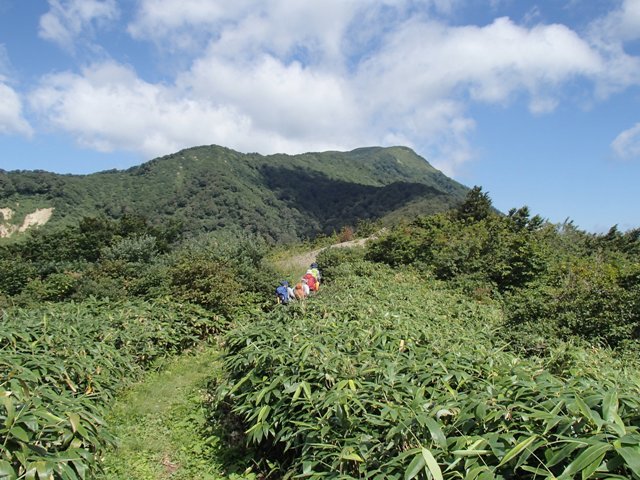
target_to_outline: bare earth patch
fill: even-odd
[[[3,221],[10,221],[12,217],[14,212],[13,211],[11,208],[0,208],[0,214],[2,215]]]
[[[24,232],[29,228],[33,226],[38,226],[46,224],[52,216],[54,208],[52,207],[50,208],[38,209],[34,212],[26,215],[22,225],[17,229],[21,232]]]
[[[32,227],[46,224],[52,216],[54,207],[37,209],[32,213],[26,215],[22,225],[18,226],[4,223],[9,221],[13,216],[14,212],[9,208],[0,208],[0,214],[2,214],[2,218],[3,224],[0,224],[0,238],[8,238],[16,232],[23,232]]]

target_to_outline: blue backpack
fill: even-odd
[[[287,286],[283,285],[282,285],[276,288],[276,295],[278,299],[278,303],[282,303],[285,304],[289,302],[289,296]]]

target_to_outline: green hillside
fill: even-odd
[[[235,225],[273,240],[290,241],[336,230],[346,225],[355,225],[359,219],[381,220],[387,224],[405,215],[434,213],[449,209],[462,201],[468,189],[447,177],[407,147],[362,148],[347,152],[308,153],[299,155],[280,154],[265,156],[256,153],[244,154],[218,146],[203,146],[180,151],[123,171],[112,170],[88,175],[62,175],[41,171],[0,171],[0,209],[12,209],[11,219],[3,213],[3,229],[8,232],[22,225],[27,215],[39,209],[53,209],[47,227],[74,224],[83,217],[103,214],[117,219],[126,213],[143,215],[155,224],[171,221],[180,225],[184,232],[200,233]]]

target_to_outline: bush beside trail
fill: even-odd
[[[278,308],[227,333],[226,378],[216,389],[218,411],[226,411],[232,435],[245,435],[263,469],[283,478],[373,478],[377,479],[446,478],[570,478],[574,477],[640,478],[640,399],[637,371],[629,371],[606,352],[573,348],[570,355],[560,352],[542,359],[523,359],[507,350],[495,331],[504,323],[499,305],[476,302],[411,269],[396,269],[361,261],[343,262],[336,258],[321,293],[305,303]]]
[[[117,392],[136,379],[159,358],[191,348],[205,336],[220,329],[219,319],[197,307],[163,301],[154,302],[132,301],[106,303],[95,301],[81,304],[68,303],[45,305],[27,310],[15,309],[3,313],[0,343],[0,479],[28,478],[73,480],[88,477],[96,468],[100,453],[115,441],[102,419],[102,413]]]
[[[247,312],[259,313],[271,303],[270,286],[274,275],[261,263],[266,246],[250,236],[222,232],[200,237],[169,247],[158,248],[160,236],[151,236],[143,223],[131,232],[123,219],[118,230],[112,231],[113,224],[87,220],[78,227],[66,229],[62,240],[36,234],[27,242],[0,249],[0,273],[11,273],[0,280],[0,305],[4,305],[0,335],[0,478],[74,479],[91,477],[99,467],[100,454],[115,441],[101,418],[104,410],[116,394],[164,357],[182,352],[227,328],[234,315]],[[64,241],[87,246],[87,254],[80,260],[71,258]]]
[[[371,243],[367,253],[367,259],[397,267],[412,265],[478,299],[495,299],[501,301],[505,312],[504,340],[523,354],[547,355],[559,341],[583,341],[596,346],[605,345],[635,358],[640,349],[640,228],[622,234],[614,226],[606,235],[595,235],[579,231],[570,222],[559,226],[546,223],[538,216],[531,216],[527,207],[511,210],[507,216],[491,211],[490,199],[478,189],[474,189],[465,203],[456,211],[421,218],[389,230]]]

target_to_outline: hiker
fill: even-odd
[[[289,284],[286,280],[280,281],[280,286],[277,287],[275,291],[276,295],[276,299],[278,304],[288,304],[293,297],[290,295],[289,291],[292,290],[289,286]]]
[[[322,281],[321,280],[321,274],[318,267],[318,264],[314,262],[310,266],[310,270],[318,282]]]
[[[301,300],[307,297],[308,295],[308,285],[305,293],[305,288],[306,284],[304,284],[302,280],[296,284],[293,291],[294,291],[294,295],[297,300]]]
[[[319,289],[319,283],[316,279],[316,277],[312,274],[311,270],[307,270],[307,271],[303,277],[303,279],[306,279],[307,283],[308,286],[311,292],[317,292]]]

